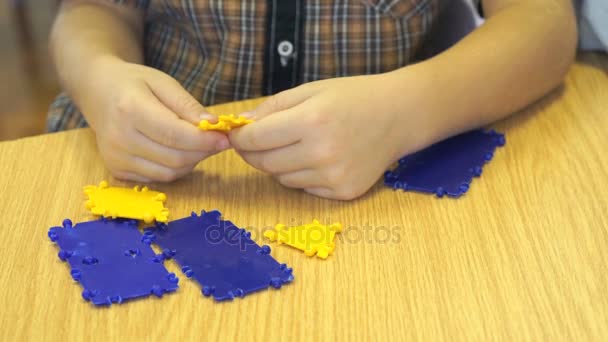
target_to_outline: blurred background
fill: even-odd
[[[59,86],[48,52],[48,36],[56,10],[57,1],[23,0],[5,0],[0,7],[0,141],[44,133],[46,129],[45,124],[47,108],[52,100],[59,92]]]

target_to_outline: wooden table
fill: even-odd
[[[68,266],[57,259],[57,248],[47,238],[47,229],[68,217],[77,222],[90,219],[83,205],[82,186],[110,178],[97,152],[92,131],[85,129],[0,143],[2,238],[0,254],[0,341],[166,339],[231,339],[358,340],[451,339],[466,340],[608,340],[608,96],[608,59],[594,55],[581,56],[562,87],[533,106],[494,127],[507,135],[507,145],[499,150],[463,198],[456,200],[412,193],[395,192],[378,184],[367,196],[351,202],[325,200],[284,188],[246,165],[231,151],[204,161],[193,175],[171,184],[154,184],[154,188],[166,192],[173,217],[180,218],[195,210],[219,208],[235,224],[252,229],[254,239],[264,243],[261,232],[277,223],[301,223],[317,218],[327,222],[339,221],[346,225],[335,254],[325,261],[305,257],[300,251],[272,244],[274,258],[293,267],[296,280],[289,285],[221,304],[202,296],[198,285],[184,277],[172,260],[167,267],[181,277],[178,293],[98,309],[82,300],[80,286],[71,280]],[[213,107],[216,112],[237,112],[255,106],[256,100]]]

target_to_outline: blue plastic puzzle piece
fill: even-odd
[[[451,197],[459,197],[468,191],[472,179],[481,175],[483,165],[492,159],[495,149],[505,144],[505,135],[492,131],[474,130],[439,142],[419,152],[406,156],[399,160],[399,164],[395,170],[387,171],[384,176],[385,185],[406,191],[413,191],[433,193],[440,197],[447,195]]]
[[[169,257],[173,257],[181,267],[184,274],[189,278],[193,278],[201,285],[203,295],[212,296],[218,301],[233,299],[235,297],[242,297],[250,293],[272,287],[279,288],[284,284],[293,281],[292,269],[283,264],[279,264],[270,254],[270,247],[265,245],[261,247],[250,238],[250,233],[235,226],[232,222],[223,220],[219,211],[203,212],[199,216],[193,212],[192,216],[164,224],[158,224],[154,227],[144,231],[144,239],[154,243],[165,249]]]
[[[164,258],[155,255],[149,244],[145,243],[135,221],[129,220],[115,220],[102,219],[77,224],[73,228],[71,220],[64,220],[63,227],[52,227],[48,233],[49,238],[59,246],[60,250],[58,256],[63,261],[67,260],[71,267],[72,278],[80,283],[83,287],[82,297],[96,305],[110,305],[114,303],[121,303],[125,300],[148,296],[152,294],[161,297],[164,293],[173,292],[178,288],[178,279],[175,274],[168,272],[163,264]]]

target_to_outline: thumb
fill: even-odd
[[[265,101],[252,111],[241,114],[247,117],[251,118],[255,120],[259,120],[271,114],[286,110],[295,106],[303,102],[318,92],[318,90],[314,83],[308,83],[273,95],[265,100]]]
[[[214,119],[215,117],[207,112],[203,106],[176,80],[170,76],[165,74],[166,77],[156,77],[151,80],[147,80],[150,87],[155,96],[169,109],[182,119],[196,125],[203,119]]]

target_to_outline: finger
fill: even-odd
[[[152,181],[149,179],[131,172],[123,171],[114,171],[116,172],[112,172],[113,177],[119,180],[132,181],[142,183],[149,183]]]
[[[325,198],[337,200],[352,200],[364,194],[366,189],[357,189],[352,187],[344,187],[340,189],[332,189],[321,186],[316,187],[304,188],[304,191],[313,195]]]
[[[178,150],[161,145],[151,140],[139,133],[135,133],[132,142],[127,146],[127,150],[130,154],[143,157],[145,159],[170,168],[180,168],[189,165],[196,164],[211,154],[208,152]]]
[[[142,158],[118,151],[109,156],[107,164],[111,165],[110,169],[115,169],[121,172],[127,172],[149,180],[150,181],[156,181],[169,182],[177,179],[191,172],[195,165],[189,165],[181,168],[173,169]]]
[[[279,183],[287,187],[294,188],[316,188],[322,186],[322,180],[318,176],[317,171],[310,169],[305,169],[297,171],[283,174],[281,174],[275,177]]]
[[[240,151],[264,151],[290,145],[299,141],[305,132],[301,124],[301,111],[300,107],[295,107],[285,111],[276,113],[261,120],[242,127],[229,133],[230,144],[236,149]]]
[[[242,152],[239,153],[245,161],[257,169],[273,174],[279,174],[291,172],[307,168],[310,164],[316,160],[317,156],[315,156],[312,149],[301,143],[296,143],[288,146],[266,151]]]
[[[303,102],[314,94],[318,92],[318,90],[314,83],[309,83],[294,88],[283,91],[272,96],[267,99],[256,108],[247,114],[248,117],[258,120],[271,114],[291,108]]]
[[[133,172],[141,176],[149,179],[153,181],[167,182],[171,182],[180,178],[190,173],[196,165],[190,165],[175,169],[170,168],[150,161],[136,156],[131,156],[131,163]]]
[[[305,188],[304,191],[313,195],[320,197],[333,199],[335,198],[334,194],[332,190],[324,187],[313,187],[309,188]]]
[[[205,109],[179,82],[169,75],[163,73],[158,77],[151,77],[146,81],[150,89],[157,98],[170,110],[182,119],[196,125],[202,120],[201,115],[213,118]]]
[[[135,126],[137,130],[151,140],[168,147],[181,150],[192,151],[217,152],[227,148],[231,145],[225,135],[217,132],[207,131],[202,131],[190,123],[180,119],[153,96],[142,100],[137,109]]]

